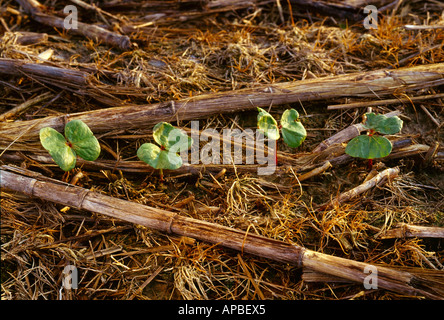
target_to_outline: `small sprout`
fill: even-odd
[[[99,142],[90,129],[82,120],[74,120],[67,123],[65,127],[65,136],[54,129],[49,127],[42,128],[39,133],[42,146],[48,151],[55,162],[63,171],[70,171],[75,167],[77,155],[87,161],[94,161],[99,157],[101,150]]]
[[[378,158],[383,158],[389,155],[392,150],[392,142],[385,137],[376,134],[395,134],[401,131],[404,122],[397,116],[392,117],[388,117],[384,115],[377,115],[373,113],[367,113],[365,116],[364,128],[368,131],[368,135],[361,135],[354,138],[347,144],[345,151],[349,156],[371,160]]]
[[[162,176],[162,169],[174,170],[180,168],[183,163],[182,159],[178,154],[178,152],[188,150],[194,141],[185,133],[181,130],[174,127],[170,124],[165,122],[162,122],[155,125],[153,129],[153,135],[154,139],[160,146],[160,147],[152,143],[145,143],[139,147],[137,154],[138,158],[156,169],[160,169]]]
[[[258,129],[264,133],[264,135],[273,140],[277,140],[280,138],[279,129],[281,129],[284,142],[290,147],[295,148],[301,145],[305,139],[307,134],[305,128],[299,120],[299,116],[298,112],[294,109],[287,109],[283,114],[280,123],[280,128],[278,125],[276,120],[267,112],[261,108],[257,107],[259,113],[257,117],[257,123]],[[277,165],[277,148],[275,154],[275,162]]]
[[[301,145],[305,139],[307,134],[305,128],[299,120],[299,116],[298,112],[294,109],[289,109],[284,112],[281,119],[279,128],[276,120],[267,112],[261,108],[257,108],[259,112],[257,119],[258,127],[269,139],[276,140],[280,139],[279,129],[281,129],[282,134],[284,142],[290,147],[295,148]]]

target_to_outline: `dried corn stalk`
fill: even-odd
[[[444,299],[444,292],[440,280],[436,282],[432,279],[423,277],[412,272],[406,272],[380,266],[372,266],[366,263],[354,261],[312,251],[305,248],[232,228],[182,216],[175,213],[112,197],[48,178],[38,173],[23,169],[7,166],[2,166],[0,171],[1,177],[1,188],[7,189],[61,204],[105,215],[169,233],[185,236],[220,245],[243,252],[252,254],[301,267],[305,267],[314,271],[360,283],[363,283],[368,275],[368,269],[377,270],[378,287],[404,294],[426,297],[430,299]],[[444,272],[436,271],[433,276],[444,277]]]
[[[253,109],[260,107],[305,101],[329,99],[343,97],[369,97],[390,95],[404,91],[409,91],[444,84],[444,63],[438,64],[424,65],[390,71],[382,70],[281,83],[231,91],[206,94],[177,101],[170,101],[146,105],[130,105],[58,116],[51,116],[41,119],[0,124],[0,135],[5,139],[10,139],[27,130],[26,136],[20,139],[36,140],[40,129],[48,126],[61,131],[67,120],[79,119],[85,122],[91,129],[95,133],[105,132],[116,128],[123,129],[146,128],[162,121],[174,121],[200,119],[214,114],[236,112]],[[80,89],[83,93],[97,95],[98,90],[94,90],[94,84],[88,82],[85,78],[85,73],[74,70],[52,67],[49,77],[51,82],[58,86],[65,87],[69,84],[65,81],[61,81],[66,75],[71,73],[79,87],[84,83],[87,89]],[[30,73],[35,76],[34,68],[38,69],[38,75],[42,81],[45,76],[43,64],[29,64],[6,59],[0,59],[0,73],[20,75]],[[105,99],[111,97],[111,91],[108,95],[104,94],[101,98]]]

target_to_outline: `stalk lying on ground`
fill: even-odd
[[[336,199],[332,199],[329,203],[322,205],[320,209],[321,210],[327,209],[339,206],[340,204],[353,198],[360,194],[361,194],[376,186],[379,186],[383,184],[388,181],[390,181],[397,177],[399,173],[399,168],[389,168],[381,172],[371,179],[352,189],[339,195]]]
[[[297,102],[330,99],[344,97],[360,97],[389,96],[396,93],[441,85],[444,81],[444,63],[397,69],[392,71],[382,70],[281,83],[231,91],[205,94],[177,101],[169,101],[146,105],[130,105],[69,114],[69,120],[82,120],[96,133],[107,132],[116,128],[123,130],[145,127],[164,121],[168,122],[199,119],[208,117],[215,114],[237,112],[265,107]],[[51,127],[61,132],[66,123],[68,115],[58,115],[39,119],[0,124],[0,134],[4,144],[8,145],[21,133],[27,130],[26,134],[17,141],[32,141],[37,139],[39,130],[43,127]],[[91,94],[96,98],[112,100],[112,91],[106,92],[112,88],[101,89],[102,96],[98,96],[98,90],[84,78],[85,73],[74,70],[51,67],[51,73],[50,85],[55,85],[65,89],[69,87],[63,78],[67,71],[72,73],[80,88],[82,83],[86,83],[80,93]],[[38,74],[39,80],[45,82],[43,70],[44,64],[33,64],[32,68],[24,61],[19,62],[6,59],[0,59],[0,73],[11,74],[22,76],[30,73],[34,76]]]
[[[190,237],[266,258],[300,267],[306,267],[312,270],[353,281],[362,284],[368,275],[367,268],[376,268],[378,279],[378,287],[404,294],[419,296],[423,296],[430,299],[444,299],[444,290],[439,282],[417,275],[412,272],[404,272],[381,266],[372,266],[366,263],[354,261],[312,251],[299,246],[236,229],[183,216],[176,213],[108,196],[79,187],[48,178],[36,172],[9,166],[2,166],[0,172],[2,178],[0,182],[1,188],[40,198],[49,201],[97,213],[138,224],[164,232]],[[436,271],[433,276],[444,277],[444,272]]]
[[[124,50],[129,50],[132,45],[128,36],[123,36],[118,34],[94,25],[90,25],[82,22],[77,22],[77,28],[65,29],[65,20],[61,18],[44,13],[45,7],[36,0],[16,0],[24,9],[27,13],[31,15],[34,20],[40,23],[65,30],[71,33],[82,35],[100,42],[108,43],[109,45],[118,47]]]

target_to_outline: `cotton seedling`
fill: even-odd
[[[285,143],[290,147],[295,148],[300,146],[304,141],[307,135],[306,131],[299,119],[299,113],[294,109],[287,109],[283,114],[280,121],[280,127],[276,120],[266,111],[258,107],[257,125],[259,130],[261,130],[269,139],[276,140],[280,139],[280,132]],[[276,146],[275,161],[277,165],[277,148]]]
[[[64,171],[70,171],[75,167],[77,155],[78,156],[87,161],[94,161],[99,157],[101,150],[99,142],[90,129],[82,120],[74,120],[67,123],[64,129],[65,136],[64,136],[53,128],[49,127],[42,128],[39,133],[41,144],[49,153],[57,165]]]
[[[392,150],[392,144],[390,140],[379,134],[395,134],[401,131],[404,122],[397,116],[389,117],[381,114],[367,113],[364,118],[364,127],[368,134],[358,136],[352,139],[347,145],[345,151],[350,156],[369,160],[369,167],[372,167],[373,159],[383,158],[389,155]]]
[[[137,152],[138,158],[148,164],[152,167],[160,170],[161,179],[163,179],[163,169],[175,170],[181,167],[183,163],[181,156],[177,153],[190,149],[194,140],[181,130],[172,126],[172,125],[166,122],[162,122],[155,125],[153,129],[153,138],[158,145],[151,143],[145,143],[140,146]]]

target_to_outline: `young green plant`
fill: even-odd
[[[153,138],[158,145],[151,143],[145,143],[141,145],[137,151],[138,158],[148,164],[152,167],[160,170],[160,175],[162,181],[163,179],[163,169],[175,170],[181,167],[183,163],[182,159],[178,153],[190,149],[194,140],[181,130],[172,126],[172,125],[166,122],[160,122],[153,127]]]
[[[42,145],[50,154],[56,164],[64,171],[70,171],[75,167],[76,161],[76,157],[78,156],[88,161],[94,161],[99,157],[101,150],[99,142],[90,129],[85,123],[80,120],[74,120],[67,123],[64,129],[65,136],[64,136],[53,128],[49,127],[42,128],[39,133],[40,141]]]
[[[307,134],[304,127],[300,121],[298,112],[294,109],[286,109],[282,115],[279,127],[276,119],[263,109],[258,107],[257,125],[259,130],[260,130],[270,139],[277,141],[280,137],[280,130],[284,141],[289,147],[295,148],[300,146],[305,140]],[[277,165],[277,146],[276,144],[275,157],[275,162]]]
[[[345,151],[350,156],[369,160],[368,165],[370,169],[373,164],[373,159],[383,158],[389,155],[392,150],[392,144],[390,140],[379,134],[395,134],[401,131],[404,122],[397,116],[389,117],[381,114],[367,113],[364,118],[364,127],[367,131],[367,135],[361,135],[354,138],[347,144]]]

